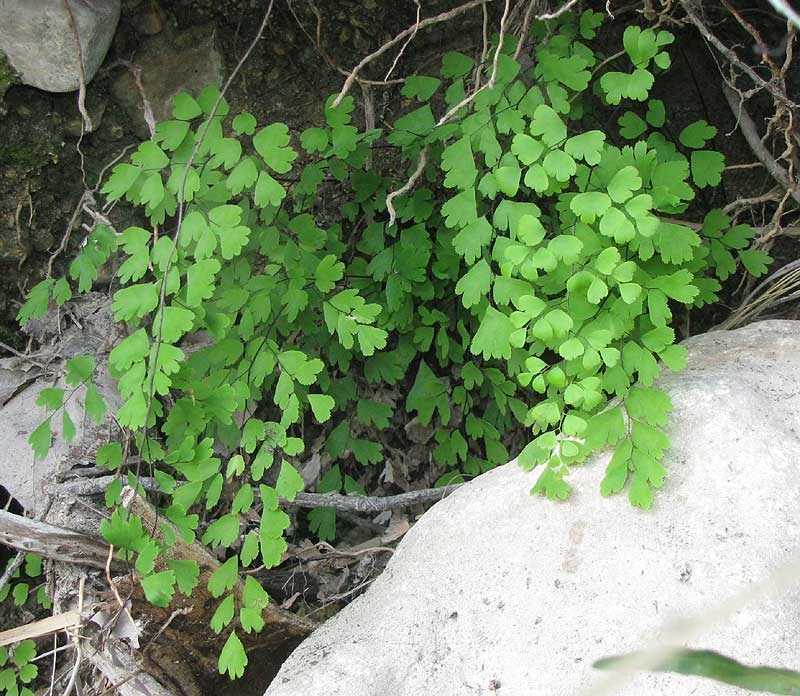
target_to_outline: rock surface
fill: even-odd
[[[200,26],[184,32],[175,32],[170,29],[144,39],[133,61],[140,72],[141,90],[136,83],[135,77],[130,70],[122,73],[111,88],[115,98],[128,113],[139,137],[150,138],[142,95],[142,91],[146,97],[155,123],[172,118],[172,100],[176,94],[185,91],[197,96],[207,85],[222,86],[224,74],[223,58],[218,49],[213,28],[209,26]]]
[[[20,76],[23,83],[50,92],[68,92],[78,89],[80,83],[79,52],[64,0],[0,0],[0,48],[13,68]],[[68,0],[80,46],[86,83],[91,81],[101,64],[111,43],[120,15],[120,0]]]
[[[695,614],[763,578],[796,553],[800,544],[800,518],[796,512],[800,487],[800,322],[768,321],[735,331],[711,333],[688,340],[689,366],[683,373],[664,375],[660,384],[670,392],[674,406],[669,432],[673,447],[664,461],[669,476],[650,513],[632,508],[624,497],[601,498],[598,489],[609,455],[600,455],[572,474],[573,498],[562,504],[528,496],[534,477],[512,463],[485,474],[432,508],[405,538],[388,567],[367,592],[299,646],[267,690],[267,696],[393,696],[490,694],[555,696],[580,695],[600,677],[590,664],[596,659],[637,649],[655,636],[672,617]],[[799,592],[738,611],[732,619],[701,634],[691,646],[717,650],[745,662],[799,668],[800,636],[797,626]],[[640,674],[618,693],[626,696],[686,694],[716,696],[741,693],[738,689],[703,679],[664,674]]]
[[[62,420],[60,411],[52,420],[53,441],[48,456],[43,460],[36,460],[27,437],[47,416],[47,410],[35,403],[42,388],[51,387],[65,388],[68,395],[73,389],[64,382],[64,361],[79,355],[94,355],[96,360],[94,384],[107,406],[107,413],[112,415],[122,404],[115,384],[108,373],[107,355],[112,347],[116,332],[108,299],[100,293],[88,293],[85,297],[68,303],[65,307],[70,316],[52,311],[39,320],[32,320],[23,329],[47,347],[62,319],[60,335],[50,348],[45,348],[30,360],[16,358],[0,359],[0,441],[3,447],[3,464],[0,470],[0,483],[32,514],[38,513],[47,502],[43,491],[74,466],[91,464],[98,447],[113,439],[119,432],[110,415],[98,427],[84,412],[85,386],[79,387],[71,398],[65,401],[65,408],[76,427],[76,436],[70,445],[62,437]]]

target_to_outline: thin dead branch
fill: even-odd
[[[485,89],[492,89],[496,83],[499,62],[499,58],[504,43],[506,24],[510,8],[510,0],[505,0],[504,11],[500,23],[500,27],[497,47],[494,54],[492,72],[489,81],[474,91],[448,110],[437,122],[437,127],[445,124],[457,113],[463,108],[469,105],[477,96],[481,92]]]
[[[423,172],[427,163],[427,157],[429,146],[425,145],[420,153],[418,164],[414,171],[402,187],[389,193],[386,199],[386,205],[389,216],[388,227],[391,227],[396,222],[396,211],[393,204],[394,199],[406,193],[411,190]]]
[[[758,88],[768,91],[777,102],[790,109],[796,109],[800,106],[788,98],[773,81],[768,81],[761,77],[755,70],[740,59],[732,49],[727,46],[716,36],[710,30],[695,10],[695,3],[689,0],[679,0],[689,20],[695,26],[703,37],[732,65],[747,75]]]
[[[416,7],[416,21],[412,32],[403,44],[394,59],[384,78],[384,81],[389,80],[398,62],[404,53],[406,48],[413,40],[418,32],[420,23],[421,7],[419,0],[414,0]]]
[[[418,490],[391,496],[381,497],[359,496],[348,496],[332,493],[298,493],[295,499],[291,504],[303,508],[331,507],[338,510],[369,514],[404,508],[419,504],[426,504],[439,501],[456,491],[462,484],[456,484],[439,488]]]
[[[64,696],[70,696],[74,689],[81,693],[81,689],[78,685],[78,676],[83,660],[83,656],[80,630],[80,626],[67,631],[71,634],[73,644],[75,647],[75,656],[73,668],[69,681],[64,691]],[[83,611],[84,599],[85,576],[81,576],[79,581],[78,598],[78,610],[79,622]]]
[[[312,12],[316,18],[316,37],[313,38],[300,19],[295,11],[291,0],[287,0],[287,5],[291,14],[302,31],[307,37],[328,66],[333,70],[346,77],[350,74],[347,70],[341,68],[325,50],[322,44],[322,35],[323,19],[321,14],[315,4],[309,0],[308,5]],[[394,84],[400,84],[404,83],[404,78],[396,78],[385,80],[372,80],[360,77],[356,80],[362,85],[377,86],[384,86]]]
[[[795,260],[785,265],[760,282],[745,298],[737,309],[721,323],[713,330],[730,330],[754,320],[770,309],[797,297],[800,292],[800,260]]]
[[[738,116],[739,125],[743,135],[751,149],[757,158],[764,166],[775,181],[800,204],[800,193],[795,182],[791,178],[789,174],[768,151],[757,131],[755,124],[744,104],[732,88],[723,82],[722,90],[734,116]]]
[[[18,551],[9,563],[0,579],[0,593],[12,578],[24,561],[26,553],[25,551]]]
[[[0,632],[0,647],[27,639],[39,638],[55,634],[65,630],[76,628],[80,625],[81,615],[79,611],[74,610],[55,614],[44,619],[32,622]],[[38,660],[44,656],[37,656]]]
[[[99,650],[93,646],[91,641],[86,641],[84,651],[87,658],[111,683],[113,687],[103,693],[114,693],[123,696],[140,696],[144,694],[151,696],[177,696],[146,672],[122,641],[107,637],[103,650]]]
[[[384,54],[390,49],[421,29],[442,22],[447,21],[467,11],[492,0],[472,0],[465,4],[443,13],[420,21],[398,34],[392,39],[361,60],[350,72],[332,105],[334,109],[341,104],[342,99],[346,96],[353,84],[358,78],[359,73],[370,63]]]
[[[436,127],[440,127],[446,123],[463,108],[467,106],[485,89],[491,89],[495,86],[498,72],[499,59],[505,39],[506,25],[510,9],[510,0],[505,0],[504,10],[501,20],[497,47],[494,54],[492,72],[488,82],[478,87],[447,111],[436,123]],[[428,144],[421,151],[416,169],[402,187],[389,193],[386,199],[386,203],[389,214],[389,228],[395,223],[396,213],[393,203],[394,198],[409,192],[421,175],[427,162]]]
[[[521,54],[524,49],[531,23],[533,12],[538,7],[540,0],[530,0],[524,16],[521,30],[517,46],[515,50],[514,59],[518,61]]]
[[[544,21],[553,19],[557,18],[565,13],[571,9],[579,0],[568,0],[564,5],[557,10],[549,13],[542,14],[537,16],[537,19]]]
[[[102,476],[95,478],[79,478],[52,485],[46,489],[50,493],[56,497],[70,497],[103,495],[111,484],[121,479],[117,476]],[[157,492],[159,488],[155,479],[147,477],[142,477],[137,480],[138,485],[141,485],[144,490],[148,492]]]
[[[31,552],[48,559],[101,569],[105,568],[109,545],[97,538],[78,532],[31,519],[0,510],[0,543],[24,552]]]
[[[29,212],[27,225],[29,233],[33,217],[33,204],[30,192],[30,178],[26,177],[23,193],[18,200],[14,217],[17,238],[20,248],[23,252],[16,267],[20,270],[30,254],[30,243],[25,239],[23,239],[23,233],[22,226],[20,221],[22,209],[25,203],[27,203]]]
[[[16,571],[21,565],[25,558],[26,550],[20,549],[7,567],[0,580],[0,593],[13,577]],[[46,517],[51,508],[53,500],[52,496],[48,495],[45,504],[37,516],[37,520],[40,521]],[[13,352],[21,357],[25,358],[26,356],[19,354],[3,344],[2,347]],[[7,509],[2,512],[10,514]]]

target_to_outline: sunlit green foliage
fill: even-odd
[[[654,667],[652,671],[669,672],[685,675],[698,676],[734,686],[747,691],[796,696],[800,691],[800,672],[786,669],[763,666],[749,666],[714,651],[702,650],[680,649],[661,663]],[[603,658],[593,663],[595,668],[605,670],[625,669],[627,664],[641,658],[636,652],[625,656]]]
[[[668,106],[648,96],[657,74],[669,67],[670,32],[628,27],[624,35],[625,58],[607,64],[590,46],[603,15],[591,11],[532,26],[535,68],[523,71],[513,57],[514,41],[506,36],[494,82],[445,124],[438,120],[469,93],[474,60],[457,52],[445,54],[439,76],[410,76],[401,91],[413,103],[388,131],[361,131],[353,122],[353,97],[326,106],[325,122],[294,137],[285,124],[259,125],[251,114],[230,115],[227,101],[210,87],[197,99],[180,94],[171,119],[125,163],[116,166],[102,193],[141,209],[153,229],[97,227],[69,270],[79,292],[89,288],[111,253],[122,256],[112,310],[131,332],[110,354],[110,366],[125,402],[115,418],[132,432],[168,503],[163,512],[188,541],[194,539],[201,507],[216,513],[201,542],[231,551],[207,589],[221,600],[211,625],[218,633],[234,625],[220,657],[220,670],[236,677],[247,662],[237,631],[259,630],[266,595],[254,590],[239,602],[233,590],[242,567],[279,564],[290,519],[279,507],[280,497],[292,500],[304,483],[290,461],[317,438],[333,462],[316,490],[364,493],[347,470],[380,464],[385,455],[382,432],[413,417],[435,429],[433,456],[445,482],[476,475],[519,454],[520,465],[542,471],[534,490],[556,499],[569,495],[568,468],[601,447],[616,448],[601,487],[603,495],[626,490],[632,504],[648,509],[666,474],[660,460],[669,444],[662,430],[671,408],[669,398],[653,386],[662,364],[681,370],[687,351],[676,344],[672,313],[714,302],[723,282],[742,264],[749,273],[763,273],[770,257],[747,249],[753,232],[713,210],[699,229],[679,222],[700,187],[718,184],[724,164],[721,154],[707,148],[716,130],[702,121],[685,128],[676,144],[660,132]],[[135,559],[145,593],[154,604],[167,604],[176,590],[188,595],[197,580],[196,567],[155,565],[175,536],[165,525],[163,544],[147,537],[138,519],[117,508],[102,530],[120,552]],[[48,279],[33,289],[19,319],[25,321],[71,294]],[[424,147],[430,164],[416,186],[395,200],[397,223],[388,225],[386,198],[416,166]],[[381,170],[371,156],[376,142],[395,148],[402,160],[401,174]],[[310,528],[325,540],[335,536],[336,512],[320,508],[309,515]],[[617,134],[595,128],[599,109],[625,103]],[[531,442],[520,452],[508,452],[506,433],[527,429]],[[188,353],[181,343],[189,332],[205,334],[210,344]],[[50,446],[50,427],[32,439],[39,457]],[[114,470],[121,464],[120,451],[103,450],[103,461]],[[63,396],[49,389],[41,403],[54,411]],[[281,471],[271,486],[263,481],[272,466]],[[108,506],[117,504],[121,485],[107,494]],[[331,199],[339,215],[331,222]]]

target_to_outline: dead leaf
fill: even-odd
[[[287,610],[291,608],[294,603],[301,594],[300,592],[296,592],[279,605],[280,607]]]
[[[382,544],[388,544],[404,536],[410,529],[411,525],[406,514],[400,511],[393,511],[390,522],[386,531],[381,537]]]

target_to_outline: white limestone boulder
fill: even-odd
[[[120,0],[67,0],[72,16],[72,24],[64,0],[0,0],[0,49],[6,56],[9,62],[24,83],[49,92],[67,92],[77,90],[80,84],[80,66],[76,34],[80,41],[80,52],[86,83],[90,81],[100,66],[112,41],[120,15]]]
[[[650,512],[633,509],[624,496],[601,498],[598,489],[609,455],[599,456],[572,474],[573,496],[562,504],[527,495],[536,475],[525,474],[513,463],[486,473],[431,509],[407,535],[386,570],[368,592],[319,629],[295,650],[265,693],[269,696],[465,696],[472,694],[575,696],[582,693],[601,676],[590,665],[598,658],[637,649],[658,634],[670,619],[700,611],[766,577],[800,549],[800,322],[768,321],[730,332],[714,332],[689,340],[689,369],[661,378],[675,405],[668,433],[673,445],[665,460],[669,478]],[[729,622],[704,632],[690,647],[713,649],[750,663],[800,668],[800,594],[796,593],[738,611]],[[649,673],[637,675],[620,694],[719,696],[742,693],[733,687],[697,678]]]

